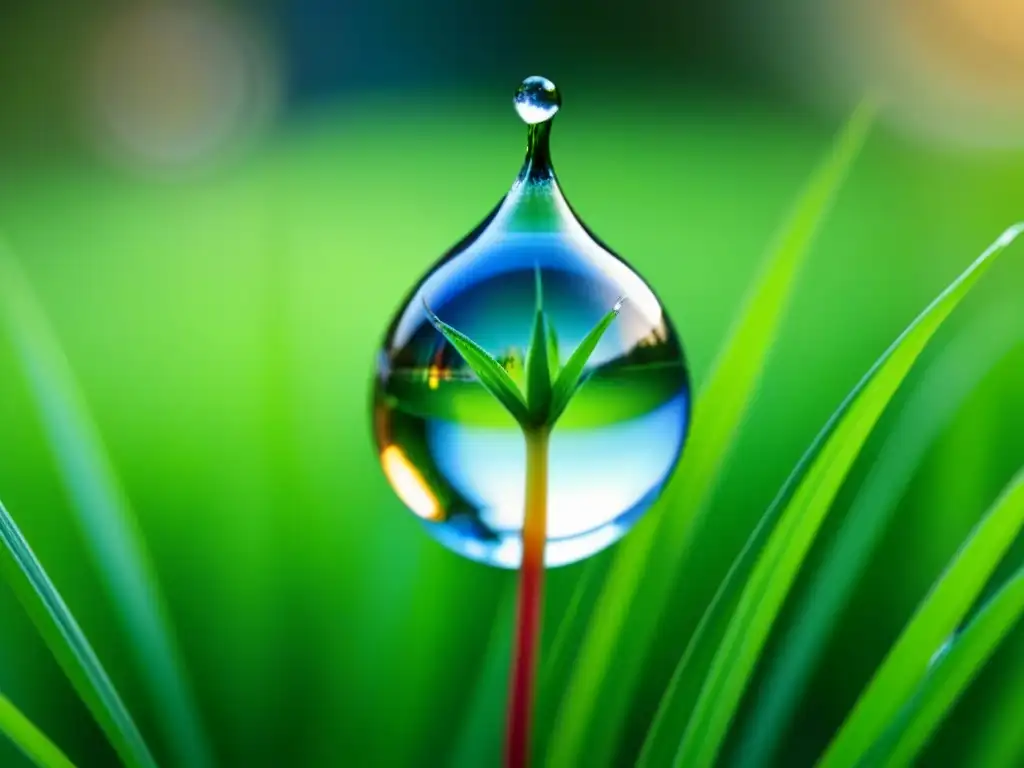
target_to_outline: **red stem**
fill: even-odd
[[[529,430],[525,432],[527,465],[526,473],[525,511],[523,533],[523,554],[521,563],[517,621],[509,696],[505,768],[526,768],[530,761],[533,702],[543,595],[544,561],[547,521],[548,435],[547,430]]]

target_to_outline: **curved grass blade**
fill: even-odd
[[[697,401],[686,451],[664,499],[618,546],[618,550],[592,614],[591,625],[578,654],[553,739],[553,765],[574,765],[585,745],[594,759],[610,760],[616,736],[612,727],[594,727],[598,712],[626,708],[657,623],[668,602],[675,577],[692,539],[696,524],[709,501],[758,383],[766,360],[799,275],[817,233],[848,172],[867,139],[876,109],[873,101],[867,100],[854,111],[830,152],[810,180],[768,252],[757,279]],[[615,668],[615,691],[608,692],[603,672]],[[633,602],[642,578],[644,582],[645,600]],[[647,572],[650,561],[660,563],[657,575]]]
[[[79,390],[75,378],[44,313],[12,256],[0,245],[0,311],[31,392],[77,521],[88,545],[88,550],[134,655],[135,668],[153,702],[166,742],[180,763],[201,768],[215,764],[202,727],[158,581],[137,522]]]
[[[57,747],[0,692],[0,733],[5,733],[18,748],[39,768],[75,768],[61,750]]]
[[[619,299],[611,310],[602,318],[579,344],[570,356],[561,370],[553,386],[551,397],[551,405],[549,423],[554,424],[568,405],[581,383],[585,367],[605,332],[618,315],[623,303],[624,299]]]
[[[772,677],[762,689],[753,725],[760,730],[750,732],[740,747],[737,764],[754,765],[768,761],[776,733],[764,734],[765,727],[757,718],[773,718],[771,727],[781,731],[778,723],[785,719],[785,705],[802,688],[800,669],[805,678],[815,656],[806,644],[824,642],[820,637],[831,625],[832,607],[845,598],[854,577],[842,570],[856,557],[864,558],[873,538],[882,526],[885,510],[895,504],[919,459],[941,427],[943,408],[950,417],[957,402],[965,397],[984,373],[980,371],[965,379],[964,370],[987,369],[1006,349],[1008,338],[999,326],[1005,320],[1001,312],[985,325],[984,342],[969,347],[984,363],[952,372],[941,366],[935,373],[932,391],[921,391],[921,400],[910,403],[855,501],[847,522],[858,527],[860,539],[838,537],[834,555],[841,560],[827,559],[807,601],[812,620],[817,622],[817,634],[807,639],[808,628],[785,644],[779,665],[793,656],[778,684],[772,685]],[[748,579],[785,504],[838,423],[889,354],[888,350],[842,401],[797,464],[735,560],[703,616],[672,677],[641,751],[640,766],[671,764],[703,683],[705,670],[709,668]],[[950,353],[948,368],[962,364],[962,358]],[[780,696],[789,696],[779,705]]]
[[[511,583],[502,587],[496,616],[479,669],[472,696],[460,721],[457,737],[453,746],[451,759],[444,763],[450,768],[476,768],[497,763],[501,754],[506,698],[498,693],[504,691],[509,682],[509,660],[512,654],[512,642],[515,626],[517,592]]]
[[[512,415],[521,425],[529,421],[529,412],[520,390],[506,370],[488,353],[469,337],[442,321],[429,307],[424,299],[424,308],[432,324],[456,349],[477,376],[481,383]]]
[[[974,766],[1001,766],[1024,765],[1024,730],[1021,726],[1021,714],[1024,710],[1024,644],[1015,648],[1016,654],[1011,663],[1010,669],[1001,671],[998,691],[988,711],[989,715],[982,723],[974,735],[966,764]]]
[[[1024,471],[1021,471],[973,531],[920,606],[855,705],[819,763],[822,768],[852,768],[858,765],[876,741],[884,735],[889,724],[928,674],[930,662],[961,623],[1008,549],[1024,526]]]
[[[927,370],[893,426],[856,495],[829,550],[796,609],[775,658],[768,660],[763,682],[759,684],[757,702],[740,739],[736,760],[739,765],[770,764],[803,692],[835,628],[835,618],[846,605],[868,561],[925,453],[983,379],[1021,340],[1014,320],[1018,309],[999,306],[956,337]],[[749,553],[743,566],[730,573],[729,598],[723,598],[726,604],[734,607],[742,583],[753,566],[753,557]],[[710,633],[704,642],[717,642],[720,633]],[[678,734],[685,726],[685,721],[670,725]]]
[[[746,584],[711,663],[675,759],[675,764],[696,767],[713,765],[774,622],[821,525],[850,468],[886,406],[935,331],[1003,250],[1024,230],[1024,224],[1011,227],[932,302],[899,337],[867,375],[863,388],[840,419],[798,485],[771,533]]]
[[[4,506],[0,503],[0,572],[12,588],[76,691],[101,726],[120,758],[128,768],[155,768],[156,764],[138,729],[93,649],[55,587]]]
[[[1004,639],[1024,615],[1024,568],[1022,568],[993,596],[942,656],[938,659],[908,707],[901,715],[894,729],[888,733],[878,752],[884,753],[884,766],[912,766],[916,758],[962,694]],[[1012,763],[970,763],[979,766],[1016,765]],[[1015,713],[1018,734],[1021,728],[1020,711]]]

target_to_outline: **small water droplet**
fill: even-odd
[[[933,667],[941,661],[948,654],[957,638],[959,633],[955,631],[947,637],[937,650],[932,655],[928,663],[929,668]]]
[[[523,121],[531,125],[545,122],[551,119],[558,111],[561,105],[561,98],[556,86],[549,80],[540,76],[532,76],[525,79],[516,92],[514,101],[517,112]]]
[[[419,280],[390,324],[378,363],[374,397],[374,432],[384,471],[398,495],[436,539],[467,558],[509,569],[521,565],[524,509],[525,445],[521,426],[462,354],[482,350],[505,370],[500,376],[490,367],[491,384],[506,377],[525,393],[526,369],[539,310],[547,332],[542,336],[548,368],[557,375],[594,328],[615,312],[579,376],[580,385],[552,429],[549,450],[548,513],[545,561],[549,567],[574,562],[604,549],[625,535],[660,495],[684,447],[690,414],[690,382],[681,342],[659,300],[642,278],[579,222],[563,196],[553,170],[548,145],[550,121],[561,103],[553,83],[538,77],[526,79],[516,95],[516,110],[529,125],[527,157],[509,192],[490,215]],[[473,342],[476,351],[457,349],[445,334],[453,329]]]

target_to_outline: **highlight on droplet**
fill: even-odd
[[[392,445],[385,448],[380,457],[384,471],[399,498],[420,518],[430,521],[436,521],[442,518],[441,505],[431,491],[421,475],[398,446]]]

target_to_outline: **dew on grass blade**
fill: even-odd
[[[659,300],[641,277],[579,222],[563,195],[550,162],[549,139],[552,119],[562,103],[556,87],[545,78],[531,77],[515,92],[515,109],[528,127],[527,155],[511,190],[479,226],[452,249],[415,285],[390,325],[378,358],[374,397],[374,431],[384,470],[399,496],[440,542],[466,557],[500,567],[516,568],[521,564],[526,455],[522,425],[527,418],[551,421],[545,563],[553,567],[581,560],[611,545],[627,532],[660,493],[683,448],[689,420],[690,384],[681,343]],[[480,377],[480,355],[498,362],[484,378]]]
[[[929,670],[937,664],[942,661],[951,649],[959,634],[958,630],[945,639],[929,660],[928,664]]]

